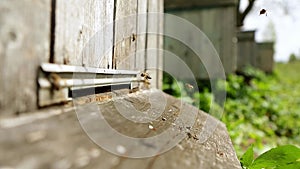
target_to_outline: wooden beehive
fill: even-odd
[[[273,71],[274,59],[274,42],[262,42],[260,43],[256,43],[257,52],[256,61],[256,67],[260,69],[265,72],[270,73],[274,72]]]
[[[238,32],[238,47],[237,66],[237,71],[243,71],[244,68],[248,66],[252,66],[255,67],[256,65],[256,52],[255,35],[255,31],[240,31],[242,32]]]
[[[68,100],[70,94],[67,90],[53,91],[46,89],[39,92],[41,86],[45,88],[49,87],[46,76],[54,70],[57,73],[65,73],[57,71],[67,71],[68,74],[76,73],[77,69],[83,71],[86,67],[89,73],[103,72],[106,78],[109,76],[115,78],[114,74],[124,74],[128,77],[137,76],[137,72],[148,71],[148,67],[154,68],[158,68],[162,63],[161,53],[157,52],[148,56],[146,49],[151,48],[162,48],[162,39],[161,35],[149,35],[145,32],[147,27],[156,27],[155,31],[158,33],[163,31],[163,18],[157,15],[149,20],[147,12],[163,12],[163,0],[157,1],[153,0],[145,1],[131,0],[127,1],[119,0],[109,0],[105,1],[91,0],[43,0],[39,1],[29,0],[4,0],[0,2],[0,50],[1,62],[0,87],[1,91],[0,100],[0,105],[1,115],[5,114],[9,115],[34,110],[41,106]],[[162,72],[152,69],[149,71],[152,76],[151,87],[161,87]],[[40,82],[40,66],[44,72],[43,78]],[[70,79],[70,75],[61,75]],[[64,65],[57,69],[58,65]]]
[[[236,0],[210,0],[198,1],[194,0],[190,1],[176,0],[177,1],[165,0],[165,11],[170,14],[183,18],[190,22],[200,29],[209,39],[212,43],[217,52],[222,63],[225,71],[227,74],[235,72],[236,67],[236,4]],[[214,67],[217,65],[212,62],[204,66],[197,55],[181,42],[170,38],[166,37],[164,42],[165,49],[172,52],[183,60],[188,66],[190,68],[197,79],[203,79],[214,78],[212,77],[208,77],[205,67]],[[191,43],[196,43],[201,49],[201,45],[207,43],[206,39],[193,39],[193,36],[187,31],[185,36],[190,36]],[[164,66],[168,67],[172,67],[172,60],[165,60]],[[190,78],[185,75],[181,75],[179,71],[174,70],[173,72],[177,72],[178,76],[186,79]],[[182,25],[180,29],[184,29],[186,25]],[[175,28],[164,28],[167,29],[179,29],[174,27]],[[207,55],[208,58],[212,56]],[[174,69],[178,67],[174,66]]]

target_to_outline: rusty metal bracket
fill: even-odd
[[[91,88],[97,88],[107,86],[112,86],[123,85],[127,84],[132,88],[132,83],[139,83],[144,81],[137,75],[141,72],[137,71],[123,70],[106,69],[102,69],[91,67],[74,66],[43,63],[39,72],[38,79],[38,105],[41,107],[68,101],[72,100],[70,92],[75,90],[79,90]]]

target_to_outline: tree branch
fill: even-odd
[[[247,7],[246,8],[243,12],[239,11],[240,1],[240,0],[238,1],[237,12],[237,26],[239,27],[243,26],[243,23],[246,17],[253,7],[255,0],[248,0],[248,2],[249,2]]]

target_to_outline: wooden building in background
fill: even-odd
[[[236,45],[237,40],[236,35],[236,0],[193,0],[189,1],[179,0],[165,0],[164,4],[166,13],[178,16],[190,22],[200,29],[208,38],[212,43],[217,52],[225,70],[226,74],[234,73],[236,69],[236,60],[237,56]],[[165,49],[173,53],[182,59],[191,69],[197,80],[198,79],[207,79],[209,78],[205,68],[199,58],[194,52],[190,50],[188,46],[178,41],[171,38],[165,37],[164,46]],[[191,43],[196,43],[200,46],[204,43],[209,43],[204,39],[194,39],[190,37]],[[168,67],[172,66],[172,59],[164,60],[164,66]],[[185,79],[191,78],[181,74],[179,69],[176,76],[180,76]],[[204,65],[210,67],[214,67],[215,63],[211,62],[210,65]],[[180,28],[164,28],[167,29],[183,29],[185,25]],[[185,33],[189,36],[189,32]],[[176,70],[171,71],[176,73]],[[209,55],[204,57],[210,57]],[[173,66],[176,69],[178,68]]]
[[[248,66],[252,66],[255,67],[256,65],[256,54],[257,54],[256,50],[255,35],[255,31],[241,31],[237,33],[238,41],[238,45],[237,66],[237,71],[239,72],[243,71],[244,68]]]

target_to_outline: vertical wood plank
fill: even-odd
[[[234,26],[237,23],[235,22],[236,14],[234,8],[230,7],[224,7],[219,13],[219,17],[222,18],[221,23],[223,25],[220,30],[221,35],[220,44],[220,52],[219,54],[221,57],[224,69],[225,70],[227,74],[235,72],[237,67],[237,48],[236,44],[237,40],[236,35],[236,30]]]
[[[114,67],[117,69],[127,69],[131,70],[135,68],[135,57],[136,47],[137,19],[136,15],[137,11],[137,0],[130,0],[126,1],[122,0],[116,0],[115,3],[115,21],[116,19],[115,25],[114,38],[115,36],[114,43],[115,44],[114,51],[114,63],[115,63]]]
[[[244,31],[242,32],[238,32],[238,47],[237,66],[237,70],[239,71],[243,71],[243,69],[247,66],[252,65],[250,66],[255,66],[256,52],[255,35],[255,31]]]
[[[55,63],[64,63],[66,60],[71,65],[87,66],[92,67],[106,68],[111,65],[112,55],[107,48],[112,46],[113,32],[113,27],[111,23],[107,28],[106,25],[113,22],[113,8],[114,0],[103,1],[93,0],[65,0],[63,1],[57,1],[56,15],[55,48]]]
[[[146,65],[147,69],[147,73],[148,71],[152,78],[151,85],[156,88],[159,86],[157,86],[158,82],[157,83],[158,77],[157,71],[158,55],[158,37],[159,19],[157,14],[158,10],[158,5],[157,0],[148,0],[148,13],[149,11],[148,18],[148,22],[147,47],[146,60],[147,64]]]
[[[37,71],[41,62],[49,62],[50,30],[50,16],[51,0],[42,0],[38,1],[32,0],[0,0],[0,66],[0,88],[1,92],[0,97],[0,115],[12,115],[13,113],[17,113],[34,110],[37,106],[37,94],[36,96],[37,86],[36,82]]]
[[[164,14],[163,16],[164,10],[164,0],[158,0],[158,10],[160,14],[159,13],[158,32],[159,32],[158,39],[158,47],[159,51],[158,56],[158,62],[157,83],[157,87],[158,89],[162,89],[163,81],[163,58],[164,56],[163,47],[164,39],[163,41],[164,35],[163,37],[164,29]]]
[[[145,63],[146,45],[146,40],[147,22],[147,7],[148,5],[147,0],[142,0],[144,1],[138,1],[138,7],[137,12],[138,10],[137,21],[137,38],[136,63],[135,69],[143,71],[146,67]]]
[[[59,0],[56,5],[56,13],[55,36],[55,56],[54,61],[59,64],[63,64],[64,60],[68,61],[70,65],[77,65],[81,66],[83,64],[82,59],[81,53],[84,42],[84,36],[83,38],[84,33],[83,31],[84,27],[83,23],[84,19],[83,11],[83,7],[86,1],[78,0],[72,0],[74,1],[66,0],[63,1]]]

